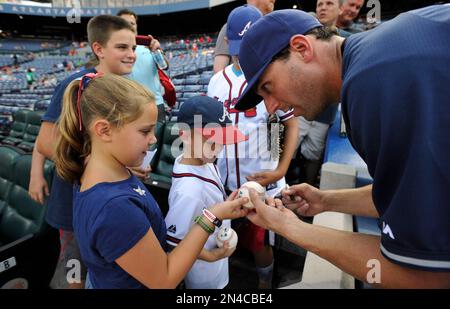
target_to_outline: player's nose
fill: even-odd
[[[278,108],[279,110],[280,103],[272,97],[268,96],[269,97],[264,97],[264,103],[269,114],[271,114],[275,113]]]

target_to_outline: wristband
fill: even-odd
[[[222,220],[218,219],[214,214],[207,209],[205,209],[207,208],[203,209],[203,215],[212,223],[217,227],[220,228],[222,224]]]
[[[201,228],[209,234],[210,234],[214,233],[214,229],[209,226],[208,225],[208,224],[204,222],[202,216],[197,216],[194,220],[194,222],[198,224]]]

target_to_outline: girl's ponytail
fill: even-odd
[[[62,110],[59,121],[59,136],[57,140],[55,162],[58,175],[66,181],[73,183],[79,180],[82,174],[85,158],[90,152],[90,146],[89,137],[85,129],[80,130],[80,122],[77,104],[78,93],[80,85],[80,80],[74,80],[69,84],[64,93]]]

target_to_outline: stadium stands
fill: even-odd
[[[23,155],[8,147],[0,146],[0,259],[6,267],[0,274],[0,287],[17,288],[47,288],[54,271],[59,253],[59,246],[58,231],[51,228],[45,222],[44,218],[46,211],[46,206],[33,201],[28,194],[29,174],[31,166],[31,155]],[[51,184],[53,169],[53,164],[47,160],[45,167],[45,178]]]

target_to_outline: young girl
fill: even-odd
[[[209,210],[219,220],[211,220],[203,215],[196,218],[196,223],[180,244],[169,254],[165,253],[166,235],[166,228],[160,209],[149,192],[141,182],[129,172],[126,166],[138,166],[142,163],[149,145],[155,143],[154,129],[157,117],[157,111],[153,95],[137,83],[116,75],[103,75],[87,74],[79,81],[73,81],[68,87],[64,95],[63,107],[59,125],[60,136],[58,140],[56,152],[56,166],[58,174],[64,179],[74,183],[74,230],[79,243],[81,255],[89,271],[90,284],[94,288],[174,288],[184,277],[198,256],[210,233],[214,232],[214,222],[224,219],[231,219],[244,216],[247,212],[241,208],[247,199],[235,199],[236,192],[224,203],[214,205]]]

